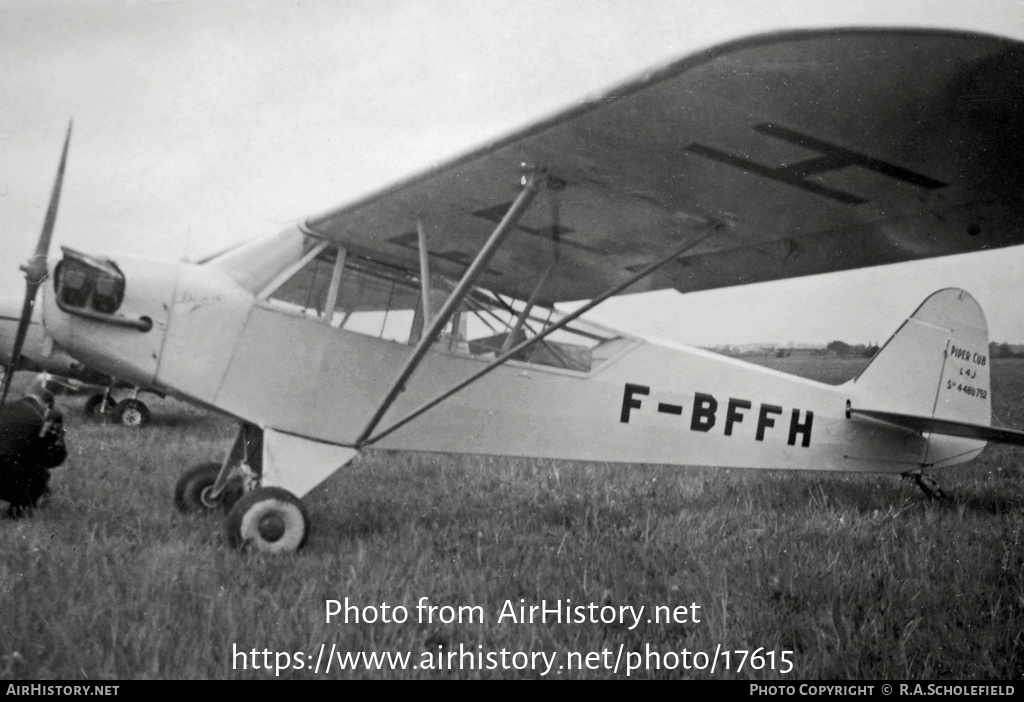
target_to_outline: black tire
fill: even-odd
[[[86,416],[95,417],[99,417],[110,414],[113,410],[115,406],[114,399],[101,393],[97,393],[89,397],[84,406],[83,410]]]
[[[127,427],[142,427],[149,423],[151,416],[148,407],[142,402],[136,399],[129,398],[117,403],[114,409],[114,420]]]
[[[310,521],[306,509],[301,500],[286,490],[278,487],[261,487],[245,494],[230,511],[226,521],[226,527],[229,543],[238,550],[248,548],[269,553],[284,553],[297,551],[305,545],[310,531]]]
[[[204,498],[204,492],[212,487],[220,470],[221,464],[214,462],[209,462],[194,466],[181,475],[175,487],[174,503],[178,511],[184,514],[212,511],[220,507],[221,501],[212,502]]]
[[[176,509],[183,514],[212,511],[222,507],[227,512],[241,498],[245,491],[240,478],[236,477],[229,478],[228,484],[217,500],[210,500],[208,491],[214,484],[222,464],[215,462],[208,462],[194,466],[181,475],[176,485],[174,500]]]

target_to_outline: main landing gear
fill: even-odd
[[[301,500],[289,491],[279,487],[259,487],[262,470],[262,431],[253,425],[243,424],[224,463],[209,462],[196,465],[183,474],[176,485],[174,498],[176,509],[184,514],[218,511],[226,511],[225,527],[229,543],[237,549],[251,548],[262,552],[279,553],[296,551],[306,543],[310,529],[309,515]]]
[[[276,553],[296,551],[304,545],[308,537],[310,520],[306,509],[301,500],[283,488],[273,487],[260,487],[244,495],[232,508],[227,517],[226,526],[229,543],[239,549],[250,547],[263,552]]]
[[[228,510],[237,502],[244,493],[243,472],[240,470],[228,480],[227,484],[222,488],[216,486],[217,479],[222,467],[220,463],[208,462],[191,467],[179,479],[175,488],[174,503],[179,512],[185,514],[216,510],[222,508]]]
[[[134,391],[131,397],[118,401],[112,396],[110,387],[105,392],[92,395],[86,402],[83,409],[86,416],[104,419],[110,419],[124,426],[133,428],[144,426],[150,422],[151,414],[146,404],[137,398],[138,388]]]
[[[104,417],[112,414],[115,402],[112,396],[107,392],[95,394],[89,397],[84,406],[83,410],[86,416],[91,417]]]

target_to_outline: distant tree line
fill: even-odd
[[[859,344],[854,345],[836,340],[827,344],[825,351],[826,355],[846,357],[863,357],[870,358],[877,354],[880,347],[876,344],[867,345]],[[1024,345],[1014,345],[1004,342],[990,342],[989,347],[989,357],[994,358],[1024,358]]]
[[[783,346],[750,344],[745,346],[736,346],[730,345],[707,347],[711,351],[725,355],[736,357],[773,357],[777,358],[800,357],[820,357],[824,356],[862,358],[872,358],[878,351],[880,347],[876,344],[851,344],[837,340],[831,342],[825,346]]]
[[[807,346],[781,347],[761,345],[744,348],[730,346],[710,347],[715,352],[737,357],[771,357],[784,358],[794,356],[825,356],[855,358],[873,358],[880,350],[878,343],[864,344],[852,344],[838,340],[830,341],[825,347],[811,347]],[[989,347],[989,358],[1024,358],[1024,344],[1011,344],[1004,342],[990,342]]]
[[[867,345],[859,344],[853,345],[837,340],[829,343],[826,347],[825,351],[827,355],[850,357],[863,357],[870,358],[877,354],[880,347],[876,344]],[[990,342],[989,347],[989,357],[994,358],[1024,358],[1024,345],[1014,345],[1004,342]]]
[[[1024,358],[1024,346],[1020,345],[1014,345],[1004,342],[991,342],[989,345],[989,354],[991,358]]]
[[[846,357],[856,357],[871,358],[878,353],[880,347],[876,344],[849,344],[842,341],[836,340],[827,344],[825,349],[826,355]]]

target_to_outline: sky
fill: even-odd
[[[52,256],[60,245],[102,254],[130,253],[165,258],[197,258],[362,196],[560,110],[649,69],[728,39],[781,29],[850,26],[936,27],[987,32],[1024,40],[1024,0],[857,2],[722,0],[702,2],[606,0],[348,0],[327,2],[303,0],[0,0],[0,273],[0,295],[21,295],[24,282],[18,269],[38,238],[68,121],[75,123]],[[689,344],[883,342],[928,294],[956,285],[972,293],[986,310],[992,340],[1024,344],[1024,319],[1017,302],[1024,277],[1024,248],[701,293],[660,292],[611,300],[596,311],[597,319],[646,335]]]

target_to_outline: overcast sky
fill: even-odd
[[[17,269],[38,237],[67,121],[76,123],[54,243],[97,253],[122,252],[172,258],[198,257],[362,195],[581,100],[585,96],[706,46],[747,34],[799,27],[854,26],[921,26],[984,31],[1024,40],[1024,0],[978,2],[895,0],[831,4],[820,0],[672,1],[454,0],[218,1],[0,0],[0,272],[0,294],[20,294],[24,285]],[[846,340],[856,342],[883,341],[931,291],[957,285],[973,292],[986,310],[993,340],[1024,342],[1024,318],[1019,309],[1024,273],[1024,250],[1004,251],[691,295],[660,293],[650,299],[618,301],[600,316],[645,332],[689,344]]]

